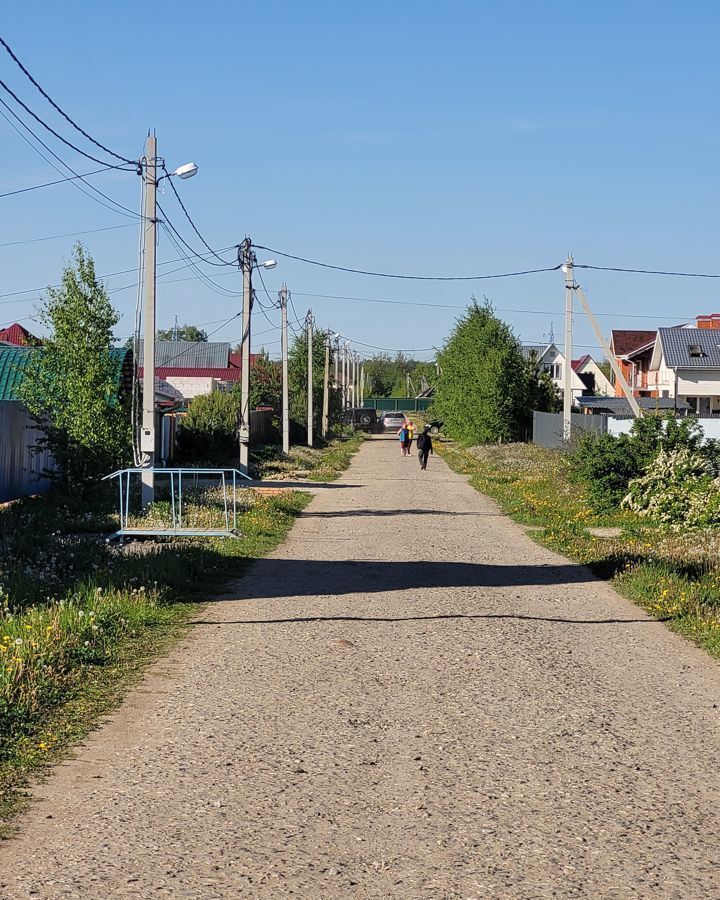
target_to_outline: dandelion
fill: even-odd
[[[19,646],[23,644],[23,640],[21,638],[17,638],[14,642],[15,646]]]

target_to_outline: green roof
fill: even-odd
[[[29,360],[32,351],[26,348],[13,346],[9,347],[0,346],[0,400],[18,400],[18,389],[23,377],[23,370]]]
[[[23,377],[23,372],[32,354],[41,351],[37,348],[32,348],[13,346],[0,346],[0,401],[7,400],[19,400],[18,389]],[[118,362],[118,375],[119,387],[123,380],[123,370],[130,351],[124,348],[111,349],[111,354]]]

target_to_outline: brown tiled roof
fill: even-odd
[[[650,343],[655,339],[657,334],[656,330],[626,330],[612,329],[611,336],[612,348],[616,356],[624,356]]]

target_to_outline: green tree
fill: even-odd
[[[250,370],[250,410],[254,409],[258,406],[270,406],[276,411],[280,410],[282,401],[282,374],[280,362],[270,360],[266,352],[261,352],[252,363]]]
[[[159,341],[168,341],[176,339],[180,341],[195,342],[207,342],[208,338],[207,332],[197,326],[185,323],[177,328],[177,336],[174,329],[161,329],[156,332],[156,339]]]
[[[289,350],[288,371],[290,418],[305,427],[307,421],[307,332],[304,328],[294,339]],[[313,330],[313,376],[312,381],[313,403],[313,420],[315,433],[319,434],[322,423],[322,416],[326,331]],[[329,404],[330,425],[337,423],[341,417],[341,404],[340,391],[330,387]]]
[[[536,410],[543,412],[562,412],[562,396],[548,372],[542,369],[539,364],[536,351],[532,349],[526,361],[528,384],[528,402],[530,411]]]
[[[83,489],[96,483],[99,478],[129,461],[131,444],[129,402],[121,396],[121,377],[119,359],[112,354],[113,330],[119,319],[104,288],[97,279],[93,260],[79,243],[74,248],[71,264],[64,269],[60,288],[50,288],[38,312],[38,320],[51,332],[40,351],[35,351],[28,364],[18,393],[44,434],[41,445],[51,451],[59,468],[60,475],[68,487]]]
[[[239,452],[238,426],[241,407],[241,395],[238,387],[229,392],[215,390],[209,394],[196,396],[189,403],[187,413],[178,432],[178,446],[181,457],[187,460],[225,463],[229,459],[236,458]]]
[[[520,342],[507,324],[496,317],[488,300],[481,306],[474,298],[465,315],[460,318],[439,355],[441,375],[437,383],[433,410],[443,420],[448,434],[469,445],[518,440],[526,436],[532,410],[529,386],[528,367],[522,353]]]

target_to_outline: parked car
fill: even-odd
[[[438,434],[444,423],[442,420],[434,420],[427,423],[430,427],[430,434],[434,435]]]
[[[378,419],[376,410],[371,408],[349,408],[343,414],[343,422],[348,425],[352,425],[355,429],[370,432],[376,431]]]
[[[382,413],[379,422],[380,427],[382,431],[392,431],[397,432],[404,423],[406,419],[405,414],[401,411],[387,411]]]

